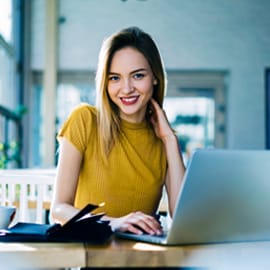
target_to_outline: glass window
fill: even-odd
[[[92,85],[84,83],[61,83],[58,85],[57,92],[57,131],[66,119],[71,111],[77,106],[81,103],[84,102],[94,105],[95,103],[95,89],[94,85]]]
[[[12,41],[12,0],[1,0],[0,17],[0,35],[4,38],[6,42],[11,43]]]
[[[188,160],[193,151],[199,148],[213,147],[214,143],[214,122],[215,104],[213,98],[205,97],[166,97],[164,101],[164,108],[166,112],[168,119],[176,133],[179,139],[179,143],[185,159],[186,164]]]
[[[15,77],[14,60],[0,44],[0,98],[0,104],[6,107],[13,109],[16,105],[15,83]]]

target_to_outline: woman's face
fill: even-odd
[[[112,101],[118,106],[121,118],[130,122],[138,123],[144,120],[148,103],[153,94],[153,86],[156,82],[151,69],[145,57],[137,50],[131,47],[126,47],[116,52],[113,57],[108,75],[108,93]]]

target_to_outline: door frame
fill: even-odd
[[[270,149],[270,67],[265,69],[265,109],[266,129],[266,149]]]
[[[226,108],[227,108],[227,83],[229,72],[225,70],[218,71],[214,70],[168,70],[167,73],[168,85],[167,92],[166,96],[171,97],[209,97],[209,89],[213,90],[212,94],[215,104],[215,116],[214,147],[219,148],[225,148],[227,144],[226,132],[227,120]]]

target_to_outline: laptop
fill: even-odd
[[[194,152],[188,164],[185,175],[183,184],[178,196],[178,200],[174,215],[169,230],[161,236],[154,236],[146,234],[138,235],[126,232],[116,232],[116,236],[119,237],[139,241],[163,245],[177,245],[200,244],[251,241],[259,241],[270,240],[270,150],[236,150],[214,149],[202,149]]]

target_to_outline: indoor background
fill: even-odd
[[[95,84],[94,79],[99,49],[104,38],[116,31],[129,26],[138,26],[152,35],[159,47],[168,76],[168,86],[164,106],[170,121],[177,132],[186,160],[195,149],[211,147],[237,149],[267,149],[267,116],[269,84],[270,52],[270,0],[203,0],[21,0],[0,0],[0,167],[54,167],[57,157],[57,144],[55,138],[57,131],[72,109],[81,102],[95,103]]]

